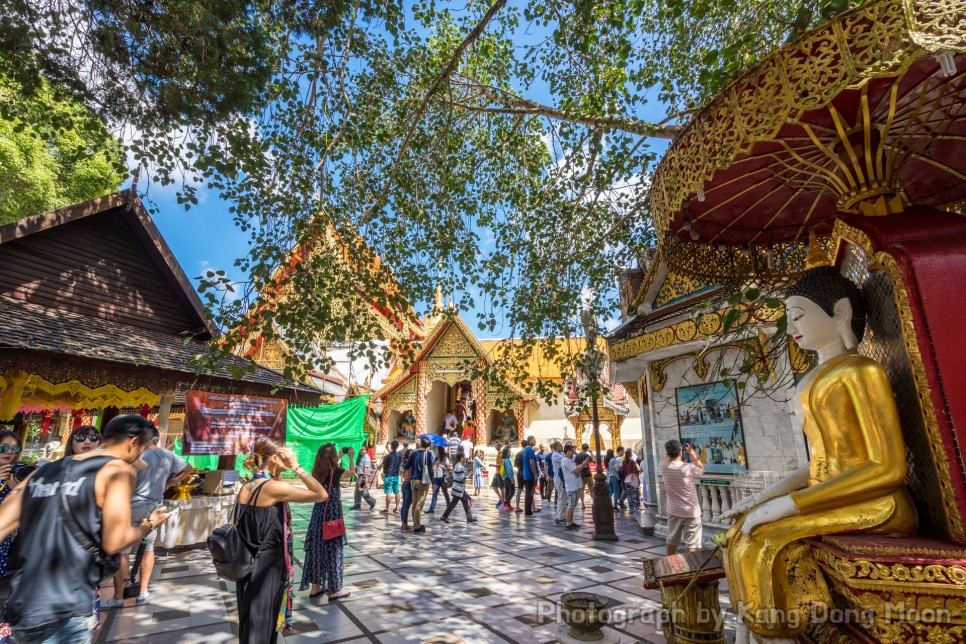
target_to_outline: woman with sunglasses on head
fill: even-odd
[[[84,425],[76,428],[69,434],[65,447],[64,457],[83,454],[91,451],[99,446],[101,439],[101,435],[99,431],[96,427],[89,425]]]
[[[19,482],[13,477],[14,464],[19,460],[22,450],[18,435],[14,431],[5,430],[0,432],[0,503],[4,500]],[[8,563],[10,550],[14,535],[9,535],[0,542],[0,577],[5,577],[8,572]]]

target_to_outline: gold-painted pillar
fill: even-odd
[[[380,423],[378,443],[384,445],[390,441],[389,434],[389,411],[384,404],[380,419]]]
[[[20,405],[25,385],[30,375],[26,372],[19,372],[21,373],[9,374],[4,377],[6,386],[0,399],[0,420],[4,420],[8,421],[13,419]]]
[[[575,447],[579,450],[582,443],[583,423],[582,425],[580,415],[576,415],[569,418],[569,419],[575,431],[575,436],[574,443]]]
[[[475,383],[475,409],[476,413],[474,419],[476,427],[475,445],[488,444],[490,437],[486,426],[487,420],[487,403],[486,405],[487,390],[486,381],[482,378],[478,378]]]
[[[428,395],[427,366],[424,360],[417,364],[416,401],[416,416],[415,420],[416,424],[415,432],[417,436],[427,433],[427,415]]]
[[[518,440],[522,440],[526,437],[525,432],[526,434],[526,402],[518,398],[515,402],[515,414],[517,422],[517,434]]]
[[[612,447],[616,452],[616,448],[621,445],[621,426],[624,416],[614,414],[614,421],[611,428]]]

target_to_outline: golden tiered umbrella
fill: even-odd
[[[666,262],[683,273],[708,280],[739,280],[754,276],[793,277],[803,266],[809,229],[828,234],[835,218],[845,213],[874,216],[901,212],[915,206],[962,210],[966,193],[966,0],[880,0],[847,12],[775,52],[716,96],[676,139],[656,171],[652,189],[652,210]]]

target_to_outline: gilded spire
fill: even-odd
[[[809,250],[808,256],[805,263],[805,268],[808,269],[824,266],[830,266],[830,261],[819,243],[816,235],[814,231],[809,231],[809,242],[808,246]]]

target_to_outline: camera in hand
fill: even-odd
[[[346,446],[342,448],[341,453],[342,454],[348,454],[349,452],[349,448],[350,447]]]
[[[11,478],[18,483],[24,480],[38,468],[38,466],[21,462],[17,462],[11,465]]]

